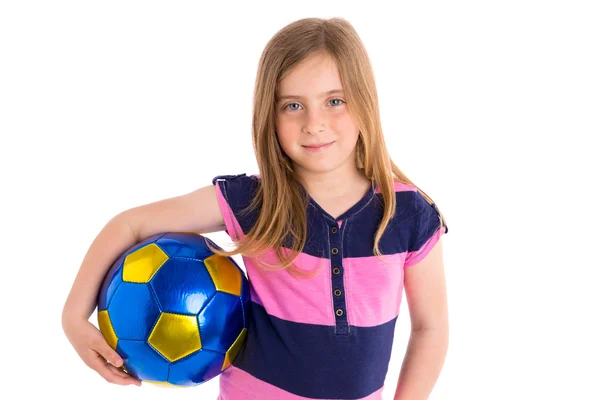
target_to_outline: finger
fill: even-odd
[[[90,366],[108,382],[115,384],[122,385],[128,385],[133,383],[128,379],[117,374],[113,372],[112,367],[102,356],[97,353],[90,362]]]
[[[113,373],[123,378],[132,384],[134,384],[138,386],[141,386],[141,381],[137,379],[128,373],[126,372],[121,368],[117,368],[109,364],[107,364]]]
[[[98,353],[107,361],[113,365],[117,367],[121,367],[123,365],[123,361],[119,354],[106,342],[102,336],[91,348]]]

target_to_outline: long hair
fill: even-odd
[[[381,126],[377,92],[371,64],[363,44],[353,26],[344,18],[304,18],[291,23],[275,34],[267,44],[260,58],[256,79],[253,102],[252,133],[253,145],[260,176],[260,184],[250,204],[243,212],[249,212],[254,209],[259,209],[257,221],[246,235],[235,241],[236,248],[231,251],[212,249],[215,253],[225,256],[229,256],[240,253],[255,258],[271,248],[275,251],[280,263],[277,267],[256,259],[257,263],[266,269],[286,269],[294,275],[311,276],[303,270],[298,269],[293,263],[305,246],[307,229],[306,212],[308,199],[292,166],[291,160],[281,148],[275,131],[276,105],[278,99],[277,84],[308,56],[322,54],[332,57],[338,69],[350,114],[360,133],[355,149],[357,168],[380,190],[383,202],[383,216],[375,236],[373,252],[380,257],[379,242],[396,209],[395,181],[415,186],[430,204],[434,201],[405,176],[391,159],[387,150]],[[440,211],[440,229],[444,226]]]

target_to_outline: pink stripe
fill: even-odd
[[[237,240],[245,236],[241,228],[230,207],[225,199],[221,190],[220,186],[217,180],[216,189],[218,202],[224,221],[226,228],[228,234],[232,239]]]
[[[416,186],[410,184],[406,184],[401,182],[394,181],[394,186],[395,192],[410,191],[417,191],[417,190]],[[381,193],[380,187],[376,187],[375,193]]]
[[[330,273],[330,259],[315,257],[302,252],[295,261],[296,266],[303,271],[311,273],[321,268],[315,277],[295,277],[286,270],[265,271],[253,258],[243,256],[243,260],[246,267],[251,288],[251,299],[264,307],[267,313],[282,319],[295,322],[325,325],[334,325]],[[260,260],[269,264],[280,265],[274,249],[270,249],[260,256]],[[289,249],[281,248],[285,255],[289,254]],[[302,291],[297,290],[299,283],[302,287]]]
[[[443,231],[439,227],[435,234],[417,251],[409,252],[406,258],[404,265],[405,268],[416,264],[422,260],[431,250],[439,240]]]
[[[308,400],[309,398],[296,395],[270,384],[262,381],[242,370],[233,366],[231,366],[220,375],[220,393],[217,400],[270,400],[274,399],[281,400]],[[377,391],[366,397],[362,398],[358,400],[382,400],[383,387]]]
[[[388,255],[383,255],[380,259],[375,256],[351,258],[344,258],[346,297],[348,318],[350,325],[368,327],[382,324],[398,316],[402,297],[404,273],[403,269],[405,252]]]
[[[252,282],[250,282],[250,297],[252,301],[264,307],[264,305],[256,292]],[[245,264],[248,261],[244,261]]]

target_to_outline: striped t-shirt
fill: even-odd
[[[374,236],[383,214],[382,197],[375,185],[353,206],[337,218],[332,217],[310,197],[307,212],[307,242],[294,264],[299,268],[312,272],[324,265],[317,275],[310,278],[296,277],[287,271],[265,271],[250,258],[242,256],[250,284],[251,314],[247,339],[232,366],[220,375],[220,400],[381,399],[392,348],[395,326],[402,298],[404,270],[422,260],[448,229],[444,222],[444,230],[440,229],[439,215],[435,205],[430,205],[414,186],[395,182],[397,209],[379,244],[383,259],[377,258],[373,252]],[[213,180],[228,235],[232,238],[242,237],[249,232],[258,215],[256,210],[249,214],[241,213],[249,204],[260,183],[260,176],[241,174],[216,176]],[[275,251],[271,250],[260,258],[271,265],[278,263]]]

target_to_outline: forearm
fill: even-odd
[[[427,400],[439,376],[446,356],[448,345],[448,334],[447,330],[424,329],[417,331],[412,331],[407,348],[406,354],[402,365],[394,400]]]
[[[62,317],[63,325],[71,318],[81,318],[88,319],[96,307],[97,294],[104,277],[112,264],[121,254],[137,241],[134,233],[129,225],[125,214],[119,214],[108,222],[98,235],[90,246],[83,260],[66,301],[64,305]]]

